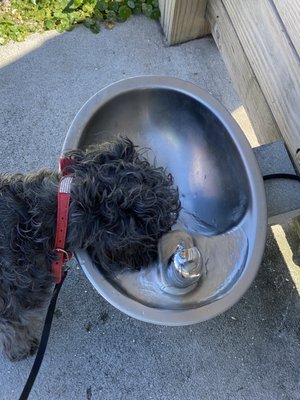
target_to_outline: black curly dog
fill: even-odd
[[[73,164],[67,167],[67,171],[73,178],[72,184],[66,250],[87,249],[95,260],[105,268],[127,267],[136,268],[147,265],[157,257],[157,242],[164,233],[168,232],[177,219],[180,209],[178,190],[173,186],[173,177],[162,168],[151,165],[128,138],[119,138],[114,141],[101,145],[96,149],[70,151],[64,156],[71,159]],[[53,281],[51,262],[55,258],[54,245],[57,210],[57,196],[60,174],[49,170],[42,170],[38,173],[27,175],[20,174],[8,175],[0,175],[0,208],[1,222],[0,231],[0,338],[4,352],[11,361],[20,360],[35,353],[38,345],[37,331],[45,306],[49,300]]]

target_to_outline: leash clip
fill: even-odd
[[[64,263],[66,263],[71,260],[71,259],[73,256],[73,254],[72,253],[60,248],[56,248],[55,251],[58,252],[62,252],[64,256]]]

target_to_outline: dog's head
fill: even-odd
[[[117,266],[138,267],[148,264],[157,257],[157,242],[163,234],[169,231],[178,218],[180,207],[178,189],[174,186],[172,177],[164,168],[151,165],[128,138],[120,138],[116,140],[85,151],[79,150],[69,152],[64,155],[72,160],[72,165],[66,167],[66,172],[74,175],[71,193],[70,217],[67,241],[70,248],[87,248],[94,260],[105,268],[110,269]]]

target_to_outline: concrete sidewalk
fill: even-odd
[[[275,400],[279,399],[292,400],[300,399],[299,369],[300,365],[300,308],[299,293],[300,269],[292,263],[291,250],[296,248],[299,240],[293,228],[287,223],[283,228],[278,226],[269,231],[264,260],[254,283],[242,300],[227,312],[210,321],[187,327],[166,327],[147,324],[128,317],[112,307],[94,291],[78,266],[74,264],[61,293],[45,358],[30,398],[37,400],[51,399],[124,400],[150,399],[161,400],[229,400],[248,399]],[[80,27],[69,33],[61,34],[50,32],[43,35],[34,35],[25,42],[0,47],[0,171],[28,172],[44,167],[57,168],[57,162],[66,132],[75,114],[85,101],[104,86],[123,78],[144,74],[170,75],[191,81],[206,89],[231,111],[237,113],[240,103],[212,38],[205,38],[170,48],[166,44],[159,24],[142,17],[136,17],[110,31],[103,28],[98,36]],[[12,364],[0,356],[0,400],[18,399],[34,359]]]

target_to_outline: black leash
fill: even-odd
[[[294,180],[300,182],[300,176],[295,174],[281,173],[273,173],[275,174],[271,174],[263,176],[263,180],[268,181],[266,180],[279,179],[283,179]]]
[[[52,322],[57,300],[60,290],[65,279],[67,275],[67,270],[64,272],[60,283],[56,284],[53,292],[46,316],[44,325],[39,346],[34,363],[26,383],[19,400],[27,400],[40,368],[41,364],[43,360],[50,333],[51,327]]]

